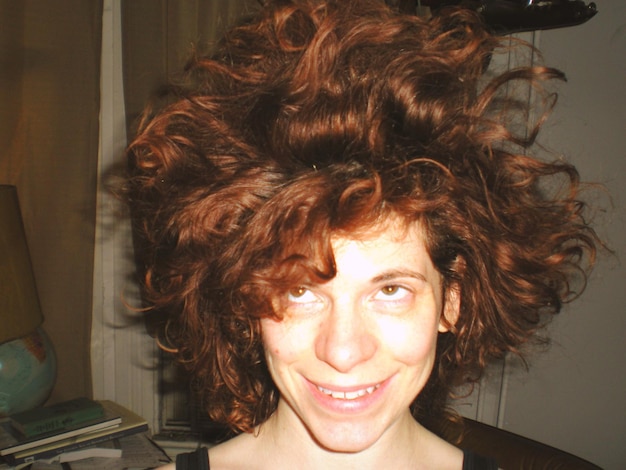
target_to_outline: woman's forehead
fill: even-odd
[[[338,240],[371,241],[383,237],[393,240],[401,241],[409,237],[425,242],[425,232],[423,224],[419,219],[408,219],[395,212],[390,212],[372,223],[362,225],[358,227],[350,229],[342,229],[334,231],[331,236],[331,242],[334,246]]]

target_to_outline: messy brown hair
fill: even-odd
[[[418,419],[441,411],[451,387],[478,377],[489,360],[520,349],[542,324],[542,319],[579,293],[595,252],[597,238],[583,216],[578,172],[565,161],[544,161],[527,155],[543,117],[523,132],[512,132],[508,111],[530,111],[502,92],[513,84],[529,84],[536,88],[540,117],[552,106],[552,96],[541,93],[543,81],[564,78],[560,71],[540,66],[514,69],[489,78],[484,69],[501,47],[501,39],[490,34],[473,12],[455,8],[429,19],[397,13],[377,0],[281,0],[268,3],[254,16],[230,30],[212,55],[195,55],[163,108],[147,110],[129,150],[128,196],[142,255],[146,299],[152,309],[167,315],[160,341],[170,345],[201,389],[209,415],[238,432],[250,431],[273,413],[279,396],[266,368],[259,326],[261,317],[276,316],[270,299],[279,292],[305,282],[324,282],[335,275],[330,239],[334,234],[358,232],[396,215],[408,224],[418,221],[424,226],[427,249],[446,289],[457,289],[461,297],[460,317],[438,341],[437,364],[425,389],[416,399],[412,409]]]

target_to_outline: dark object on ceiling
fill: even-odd
[[[408,0],[413,2],[416,7],[429,7],[433,15],[440,9],[449,6],[462,6],[478,11],[495,34],[508,34],[518,32],[551,29],[579,25],[591,19],[598,12],[594,2],[586,3],[582,0],[445,0]],[[406,8],[407,0],[402,2]]]

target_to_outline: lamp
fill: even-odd
[[[22,411],[43,404],[52,389],[56,375],[56,359],[51,342],[41,327],[43,318],[38,297],[20,210],[16,187],[9,185],[0,185],[0,416]]]

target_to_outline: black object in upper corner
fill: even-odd
[[[439,9],[449,6],[464,6],[478,12],[484,19],[486,24],[497,34],[508,34],[518,32],[551,29],[579,25],[591,19],[598,11],[595,2],[586,3],[582,0],[418,0],[417,5],[428,6],[435,15]]]

